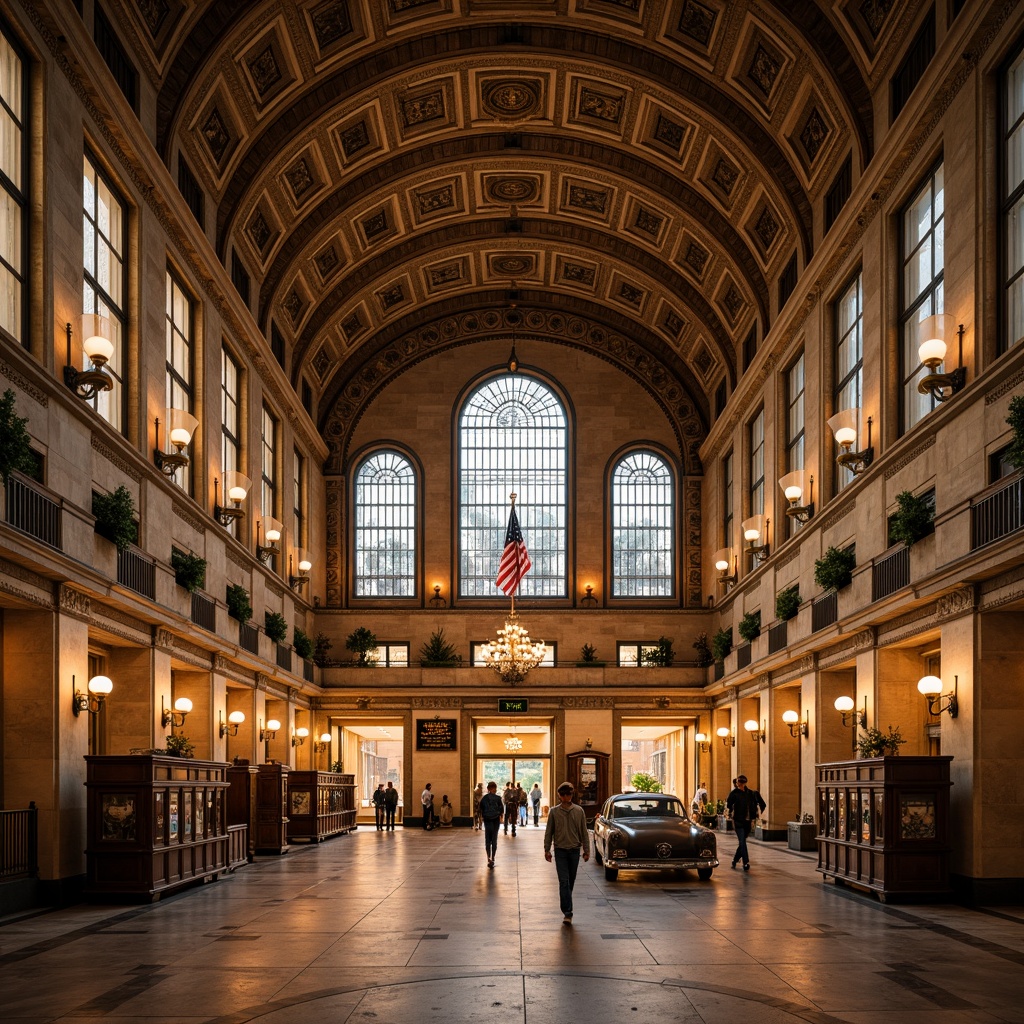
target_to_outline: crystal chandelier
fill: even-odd
[[[482,651],[485,663],[496,671],[504,682],[509,683],[521,682],[530,670],[541,662],[545,657],[547,648],[543,641],[531,642],[528,631],[518,623],[518,618],[513,612],[506,620],[504,627],[499,629],[496,640],[488,642]]]

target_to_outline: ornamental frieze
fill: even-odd
[[[615,705],[614,699],[610,697],[592,696],[566,696],[561,699],[560,706],[565,709],[612,709]]]
[[[85,593],[63,585],[59,589],[59,607],[61,612],[86,619],[90,616],[91,606],[91,600]]]
[[[973,612],[975,607],[975,591],[973,587],[967,586],[943,595],[938,598],[936,609],[936,617],[941,620],[957,617]]]
[[[433,698],[425,697],[413,697],[410,705],[414,709],[433,709],[437,708],[452,709],[460,709],[462,706],[462,699],[457,697],[437,697]]]

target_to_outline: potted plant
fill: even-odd
[[[718,800],[715,805],[717,826],[718,831],[733,831],[733,821],[726,816],[726,802],[723,800]]]
[[[226,602],[230,616],[236,618],[240,623],[245,624],[251,619],[253,612],[250,600],[249,594],[243,586],[235,584],[228,584],[226,591]]]
[[[708,636],[706,632],[702,631],[698,635],[692,646],[696,652],[695,662],[697,667],[706,667],[712,664],[714,660],[709,642]]]
[[[801,816],[798,812],[794,820],[787,822],[787,836],[789,849],[801,851],[812,851],[817,849],[815,838],[817,831],[813,816],[807,812]]]
[[[908,548],[933,530],[934,510],[930,502],[905,490],[896,495],[897,509],[889,519],[889,544],[903,543]]]
[[[312,639],[299,627],[293,628],[293,637],[292,646],[298,656],[304,660],[308,660],[313,657],[314,651],[314,645]]]
[[[657,646],[642,652],[641,660],[642,664],[660,667],[670,667],[674,661],[673,641],[661,635],[657,642]]]
[[[0,398],[0,477],[6,487],[10,473],[16,470],[32,475],[35,469],[35,461],[32,453],[30,436],[26,428],[27,418],[17,417],[15,410],[15,392],[8,388]]]
[[[324,631],[318,631],[314,639],[314,647],[312,657],[313,663],[322,668],[327,666],[329,662],[328,653],[333,646],[332,642]]]
[[[462,659],[455,645],[448,641],[445,636],[443,628],[432,632],[428,640],[422,645],[420,653],[420,665],[424,667],[452,667],[461,663]]]
[[[719,629],[715,634],[711,642],[711,649],[714,660],[718,662],[724,662],[724,660],[732,650],[733,640],[733,636],[731,627]]]
[[[760,634],[761,630],[760,623],[760,612],[753,612],[751,613],[746,613],[741,619],[738,625],[738,631],[741,637],[749,643],[756,639]]]
[[[283,614],[269,611],[265,613],[265,631],[268,637],[275,643],[279,644],[284,642],[287,635],[287,622]]]
[[[178,549],[172,549],[171,558],[171,564],[175,574],[176,583],[191,593],[201,590],[205,585],[207,561],[203,558],[190,552],[186,553]]]
[[[378,646],[377,636],[366,627],[359,627],[346,637],[346,648],[357,655],[357,666],[366,667],[376,664],[377,659],[374,653]]]
[[[857,743],[858,754],[862,758],[871,758],[883,756],[898,756],[899,748],[907,741],[901,736],[900,728],[889,725],[887,733],[882,733],[879,729],[873,728],[864,731],[864,735],[858,738]]]
[[[1009,414],[1006,421],[1011,428],[1013,433],[1011,442],[1006,453],[1006,460],[1018,470],[1024,468],[1024,395],[1017,395],[1009,402]]]
[[[842,549],[830,546],[822,558],[815,561],[814,578],[816,583],[825,591],[842,589],[852,582],[852,572],[856,564],[855,552],[852,548]]]
[[[136,511],[134,501],[131,494],[124,485],[120,485],[115,491],[109,494],[93,493],[92,512],[96,520],[95,529],[99,534],[115,544],[119,552],[123,551],[136,541],[137,535]]]
[[[660,793],[662,790],[662,784],[656,777],[650,774],[642,772],[636,772],[631,777],[630,781],[633,789],[639,792]]]
[[[165,747],[167,755],[177,757],[190,759],[194,757],[194,745],[186,736],[179,734],[172,734],[167,736]]]
[[[795,616],[802,601],[799,592],[799,585],[794,585],[779,592],[776,599],[776,616],[779,621],[787,621]]]

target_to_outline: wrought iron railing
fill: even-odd
[[[1024,527],[1024,478],[1018,476],[997,490],[971,504],[971,544],[973,550],[1000,539]]]
[[[303,659],[302,664],[302,672],[304,680],[311,683],[314,682],[314,666],[311,661]]]
[[[772,654],[784,650],[788,644],[788,621],[782,621],[772,625],[769,629],[769,653]]]
[[[714,681],[720,681],[724,676],[725,672],[724,661],[715,661],[714,666],[713,677]]]
[[[191,622],[210,632],[216,632],[216,602],[202,593],[194,592],[191,596]]]
[[[290,646],[280,643],[276,643],[276,662],[279,668],[289,672],[292,670],[292,650]]]
[[[254,626],[248,623],[239,622],[239,642],[241,647],[252,654],[259,654],[259,630]]]
[[[34,802],[30,802],[29,807],[24,809],[0,810],[0,878],[33,877],[38,873],[38,813]]]
[[[741,670],[750,666],[752,655],[752,646],[749,642],[739,646],[736,650],[737,656],[737,668]]]
[[[910,549],[904,545],[889,554],[875,560],[872,566],[872,600],[877,601],[909,585],[910,581]]]
[[[57,549],[62,548],[62,527],[61,504],[41,491],[32,481],[12,473],[8,478],[5,499],[5,518],[9,525]]]
[[[151,600],[155,600],[155,563],[139,551],[130,547],[118,551],[117,562],[117,580],[119,584],[128,588]]]
[[[833,590],[819,597],[815,598],[812,604],[812,632],[816,632],[835,623],[838,618],[838,607],[837,592]]]

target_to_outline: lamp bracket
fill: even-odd
[[[100,392],[111,390],[113,386],[113,381],[109,374],[98,368],[86,371],[77,369],[68,363],[63,369],[64,382],[76,395],[86,401],[90,401]]]
[[[289,575],[289,587],[298,590],[309,581],[308,575]]]
[[[806,505],[791,505],[786,508],[785,513],[788,517],[802,523],[808,522],[814,516],[814,503],[811,502]]]
[[[922,394],[929,394],[939,402],[947,401],[966,386],[966,368],[961,366],[948,373],[942,374],[928,374],[918,382],[918,391]],[[950,390],[946,394],[946,389]]]
[[[843,450],[836,458],[836,462],[856,475],[866,470],[873,460],[873,447],[869,447],[857,452]]]
[[[263,564],[268,566],[270,559],[280,554],[280,549],[274,544],[267,546],[257,544],[256,551],[258,560]]]
[[[174,476],[177,470],[188,466],[190,461],[188,456],[179,452],[171,453],[167,453],[158,448],[154,450],[154,460],[155,464],[162,472],[168,476]]]

